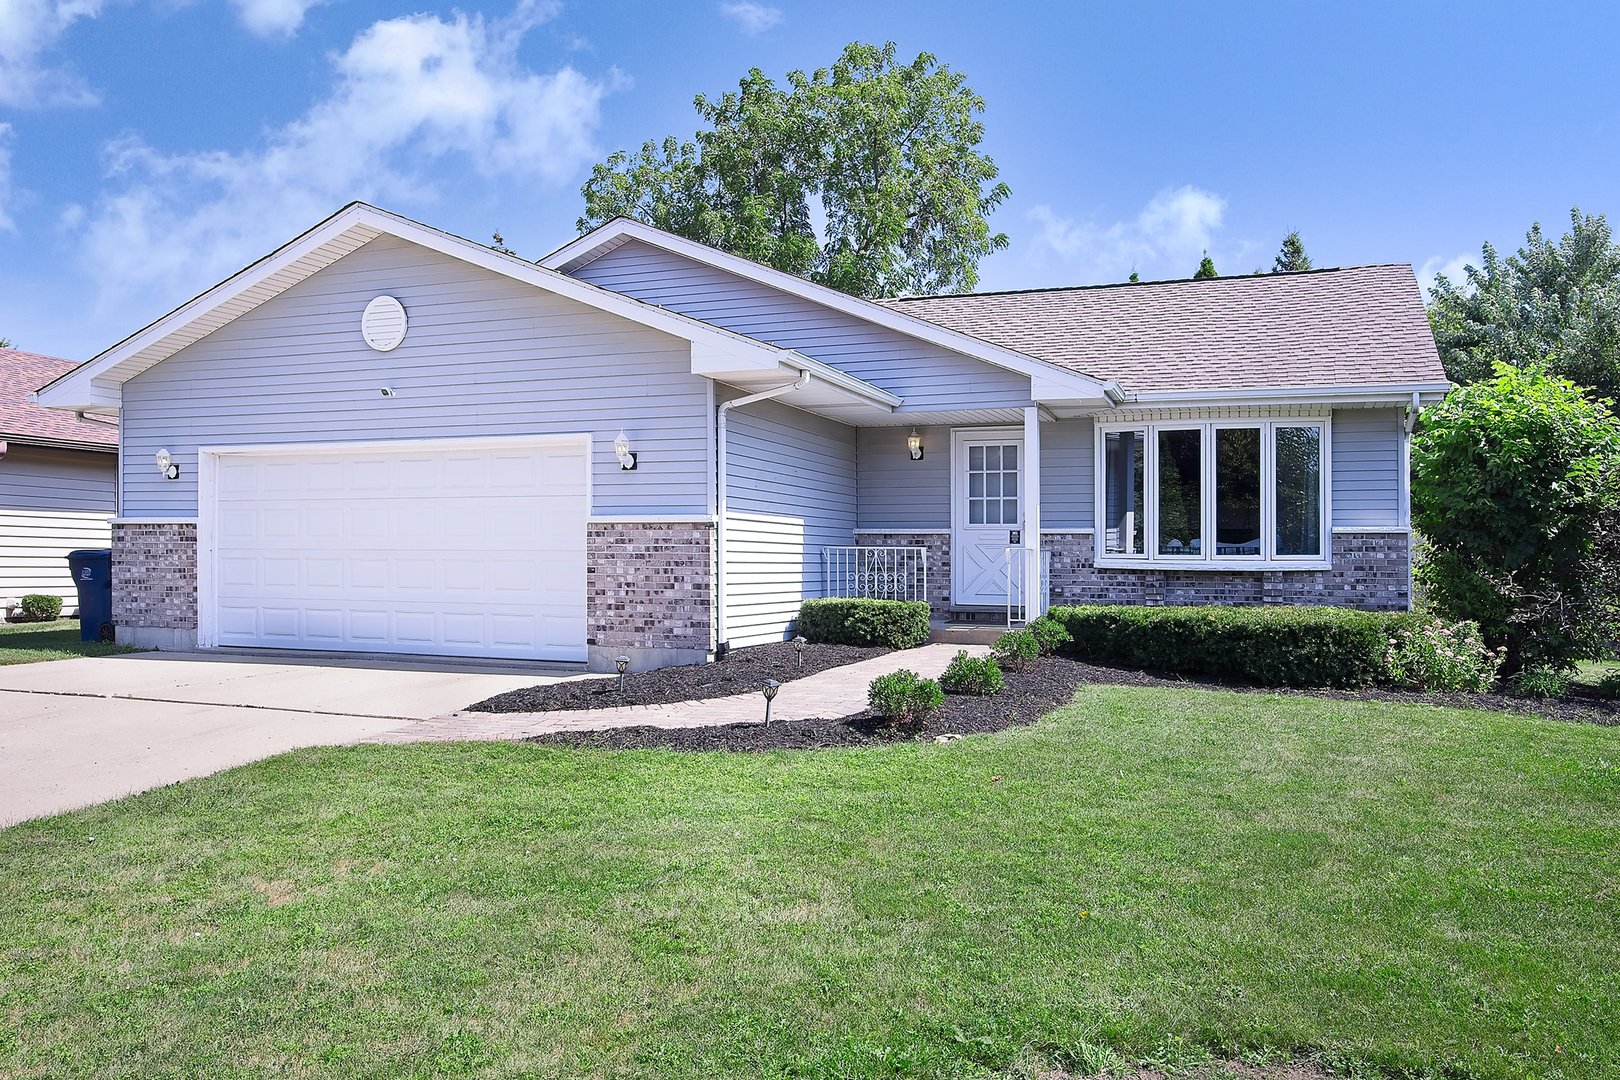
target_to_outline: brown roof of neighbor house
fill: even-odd
[[[1276,389],[1446,382],[1413,271],[1408,264],[1386,264],[1251,276],[881,300],[891,308],[1099,378],[1117,380],[1128,392]]]
[[[101,420],[81,418],[73,413],[43,407],[29,403],[28,396],[47,383],[78,366],[76,361],[0,348],[0,441],[99,450],[116,451],[118,440],[117,423]]]

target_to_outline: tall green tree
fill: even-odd
[[[1480,268],[1468,266],[1465,281],[1457,284],[1440,274],[1431,289],[1430,320],[1445,371],[1453,381],[1467,384],[1491,378],[1494,365],[1501,362],[1517,368],[1545,361],[1551,371],[1607,399],[1620,395],[1620,253],[1604,215],[1582,215],[1578,207],[1571,211],[1571,230],[1555,243],[1545,237],[1537,222],[1516,254],[1504,258],[1488,243],[1483,246]]]
[[[1290,232],[1284,239],[1280,250],[1274,261],[1272,273],[1307,271],[1313,268],[1311,261],[1304,248],[1299,232],[1295,230]]]
[[[596,166],[582,190],[587,209],[576,225],[582,233],[622,214],[857,295],[883,297],[923,292],[971,291],[978,283],[978,261],[1009,244],[1006,234],[991,232],[986,218],[1011,194],[991,159],[981,153],[983,100],[965,84],[964,77],[924,52],[908,65],[895,62],[895,47],[851,43],[830,69],[790,72],[786,89],[753,68],[735,91],[694,101],[706,126],[690,141],[647,142],[637,154],[617,152]],[[816,200],[827,218],[824,238],[817,236],[810,210]]]
[[[1193,277],[1195,280],[1216,278],[1219,276],[1213,262],[1206,249],[1203,253],[1200,263]]]

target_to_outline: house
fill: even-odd
[[[65,613],[77,612],[77,594],[64,556],[75,548],[107,548],[111,539],[109,520],[115,511],[118,437],[116,422],[47,409],[28,400],[37,388],[75,368],[74,361],[0,348],[0,603],[9,617],[25,594],[48,594],[63,598]]]
[[[828,593],[926,597],[939,620],[1027,618],[1049,602],[1324,604],[1400,610],[1409,606],[1407,438],[1419,410],[1448,392],[1410,266],[1364,266],[1284,275],[866,302],[625,219],[609,223],[534,264],[362,204],[352,204],[283,247],[43,389],[43,405],[122,418],[121,504],[114,528],[114,614],[120,640],[166,648],[257,647],[584,661],[600,671],[624,654],[638,667],[711,658],[718,648],[782,639],[802,599]]]

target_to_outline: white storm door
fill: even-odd
[[[964,606],[1004,606],[1008,599],[1008,565],[1004,549],[1022,543],[1023,504],[1023,443],[1022,436],[958,433],[955,444],[954,479],[955,504],[952,551],[953,603]]]
[[[565,444],[459,441],[451,448],[408,443],[217,454],[212,558],[213,645],[576,661],[585,660],[585,538],[587,507],[587,444],[583,438]]]

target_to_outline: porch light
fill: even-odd
[[[907,443],[910,459],[915,461],[922,460],[924,456],[924,449],[920,436],[914,427],[912,428]]]
[[[618,689],[620,693],[624,693],[626,673],[631,662],[629,656],[618,656],[615,661],[616,668],[619,675],[619,684]]]
[[[777,680],[765,680],[762,686],[762,693],[766,703],[764,725],[768,728],[770,717],[771,703],[779,690],[780,684]]]
[[[164,447],[156,452],[155,459],[161,475],[170,480],[178,479],[180,474],[179,465],[173,462],[169,451]]]
[[[807,640],[804,636],[800,635],[791,640],[796,652],[797,666],[798,672],[802,673],[804,651],[807,644]]]
[[[628,436],[622,428],[614,442],[614,451],[623,471],[635,470],[637,466],[637,455],[631,451]]]

